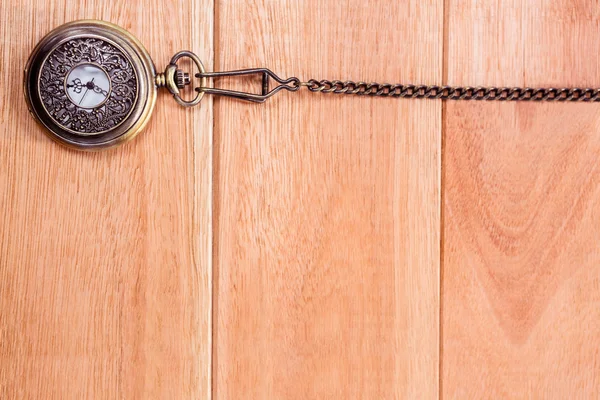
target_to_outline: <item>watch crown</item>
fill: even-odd
[[[181,89],[185,88],[185,86],[190,84],[190,78],[189,73],[182,71],[184,70],[177,69],[176,72],[175,77],[175,81],[178,88]]]

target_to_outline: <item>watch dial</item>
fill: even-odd
[[[72,39],[57,46],[46,59],[40,71],[39,91],[42,102],[49,114],[59,125],[75,133],[87,135],[101,134],[113,129],[123,122],[131,112],[137,100],[138,85],[137,76],[130,60],[120,49],[104,40],[89,37]]]
[[[107,100],[111,90],[109,76],[98,64],[85,63],[77,66],[70,70],[65,81],[67,94],[70,100],[77,106],[88,109],[97,107],[101,105]]]

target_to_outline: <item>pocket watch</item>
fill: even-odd
[[[129,32],[111,23],[95,20],[81,20],[65,24],[51,31],[35,47],[25,67],[24,82],[25,97],[31,114],[43,127],[48,136],[59,143],[78,150],[95,150],[109,148],[133,139],[145,126],[152,115],[158,88],[166,88],[180,105],[187,107],[199,104],[204,94],[226,96],[261,103],[282,90],[296,92],[305,87],[311,92],[417,99],[523,101],[569,101],[600,102],[600,89],[586,88],[473,87],[465,86],[394,84],[357,81],[323,80],[310,79],[304,82],[294,76],[284,80],[265,67],[222,72],[206,72],[199,57],[190,51],[181,51],[175,54],[163,72],[157,72],[152,60],[143,45]],[[257,75],[263,79],[259,93],[252,93],[209,87],[207,81],[228,76],[243,76]],[[190,58],[196,66],[199,85],[195,87],[195,97],[191,100],[182,99],[181,91],[191,83],[189,73],[178,68],[177,63],[182,58]],[[271,87],[271,81],[277,82],[277,86]]]
[[[49,137],[60,143],[76,149],[90,150],[110,147],[129,140],[142,130],[148,121],[156,101],[157,86],[153,83],[156,73],[152,60],[142,44],[129,33],[115,25],[104,22],[83,20],[62,25],[45,36],[34,49],[26,65],[24,83],[25,95],[30,112],[41,123]]]

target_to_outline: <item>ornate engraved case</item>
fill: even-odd
[[[129,33],[117,26],[103,21],[85,20],[65,24],[54,30],[41,40],[32,53],[26,66],[24,82],[25,96],[31,113],[46,129],[48,136],[60,143],[79,150],[95,150],[114,146],[132,138],[143,129],[149,118],[155,104],[157,88],[155,84],[156,70],[148,53],[140,42]]]

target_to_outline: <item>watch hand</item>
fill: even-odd
[[[79,104],[80,105],[87,94],[89,90],[89,88],[87,88],[84,94],[81,98]],[[92,83],[94,82],[92,81],[96,78],[94,78],[89,82]]]
[[[94,88],[94,92],[104,95],[106,97],[108,94],[108,92],[97,85],[95,85]]]
[[[79,78],[77,78],[72,81],[72,84],[67,84],[66,87],[69,88],[73,88],[73,91],[76,93],[81,93],[82,87],[82,86],[81,82]]]

